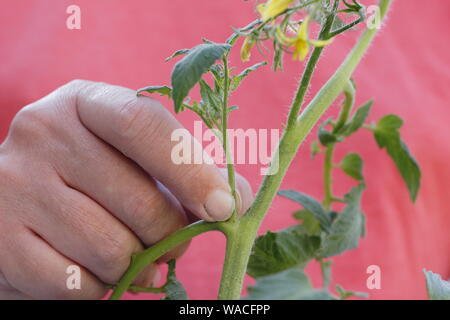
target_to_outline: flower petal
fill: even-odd
[[[257,9],[260,13],[263,20],[267,20],[276,16],[281,13],[288,8],[288,6],[294,1],[292,0],[270,0],[264,4],[259,5],[258,4]]]
[[[303,61],[306,57],[308,54],[310,47],[309,43],[307,41],[299,40],[298,40],[295,45],[295,49],[293,57],[294,60],[298,60]]]
[[[308,30],[309,20],[309,16],[307,16],[303,21],[298,30],[298,32],[297,34],[299,39],[307,40],[308,38]]]
[[[291,45],[296,42],[297,39],[295,38],[288,37],[283,33],[279,27],[276,29],[277,35],[277,37],[281,44],[282,43],[284,45]]]

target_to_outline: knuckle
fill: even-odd
[[[102,280],[108,283],[114,283],[118,281],[123,273],[129,265],[132,254],[136,251],[137,247],[132,235],[127,232],[119,232],[114,235],[106,236],[104,240],[97,244],[97,250],[96,254],[98,261],[99,268],[101,271],[101,275]]]
[[[58,89],[57,91],[60,91],[67,95],[71,97],[75,97],[83,90],[85,90],[100,83],[87,80],[79,79],[73,79]]]
[[[162,212],[166,210],[168,205],[166,199],[162,196],[155,192],[140,192],[131,197],[126,203],[124,209],[130,216],[130,220],[135,222],[137,228],[136,232],[140,233],[141,229],[145,229],[149,227],[149,222],[153,222],[157,212]]]
[[[131,197],[127,205],[124,209],[130,215],[129,220],[134,222],[132,228],[138,236],[147,246],[155,243],[170,234],[185,226],[187,222],[181,208],[179,209],[164,195],[158,192],[151,193],[145,192],[147,193],[141,193]]]
[[[159,130],[164,124],[164,119],[163,115],[166,110],[160,105],[158,103],[144,104],[135,97],[131,98],[120,107],[117,112],[117,122],[115,127],[119,136],[129,143],[130,148],[141,144],[144,140],[149,139],[155,136]]]
[[[27,137],[31,134],[34,136],[46,130],[51,124],[50,120],[46,113],[41,110],[33,105],[30,105],[20,110],[15,116],[11,125],[11,136],[20,137]]]

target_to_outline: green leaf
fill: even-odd
[[[426,279],[426,283],[428,295],[429,300],[450,300],[450,282],[442,279],[440,275],[436,274],[431,271],[427,271],[424,269],[423,271],[425,275]]]
[[[325,236],[320,249],[318,255],[322,257],[328,257],[337,255],[347,250],[357,248],[359,242],[359,238],[364,234],[364,219],[360,207],[361,196],[365,186],[361,183],[359,186],[354,188],[344,197],[347,204],[343,211],[337,215],[336,219],[332,222],[330,233]]]
[[[226,44],[217,44],[210,43],[206,44],[202,44],[190,50],[186,57],[177,63],[174,68],[171,77],[173,92],[173,97],[175,108],[175,113],[181,111],[184,98],[188,95],[189,92],[201,78],[204,73],[208,71],[213,64],[219,59],[222,59],[226,52],[231,49],[231,46]]]
[[[165,293],[166,295],[164,299],[167,300],[188,300],[188,297],[186,292],[182,284],[177,280],[175,270],[176,265],[176,261],[173,259],[168,262],[168,268],[167,281],[165,285],[164,286]]]
[[[356,297],[367,298],[369,297],[367,293],[361,292],[352,291],[348,291],[342,288],[341,286],[337,285],[336,284],[335,288],[341,300],[347,299],[351,297]]]
[[[310,211],[320,223],[323,230],[328,232],[330,230],[331,222],[331,218],[329,212],[316,200],[310,196],[293,190],[282,190],[277,193],[281,196],[287,198],[300,204],[306,209]]]
[[[331,132],[324,129],[323,126],[320,126],[319,128],[318,137],[321,144],[326,147],[327,146],[333,143],[336,143],[338,140],[337,136],[335,135]]]
[[[275,233],[269,231],[265,234],[257,238],[253,247],[249,262],[247,269],[247,273],[254,278],[259,277],[279,272],[295,266],[303,266],[311,259],[315,256],[315,252],[319,248],[320,242],[320,238],[316,236],[308,236],[300,224]]]
[[[303,271],[297,268],[293,268],[275,274],[259,278],[254,286],[248,287],[248,296],[244,299],[255,300],[329,300],[336,299],[327,291],[313,289],[309,280]]]
[[[344,136],[348,137],[360,129],[366,120],[370,112],[372,106],[374,102],[372,99],[371,101],[369,101],[359,108],[357,110],[354,115],[350,121],[347,125],[343,127],[342,131]]]
[[[340,163],[339,166],[346,174],[355,179],[360,181],[364,179],[362,173],[363,165],[363,161],[359,155],[355,153],[348,153]]]
[[[410,198],[414,201],[416,200],[417,194],[420,187],[421,171],[415,159],[401,139],[399,130],[403,124],[403,121],[395,115],[387,115],[379,120],[374,130],[374,136],[379,147],[386,149],[388,153],[395,163],[399,171],[409,190]]]
[[[137,90],[137,94],[141,94],[142,92],[146,92],[151,94],[154,93],[158,93],[162,96],[166,96],[170,98],[171,98],[172,90],[170,87],[166,86],[151,86],[143,88]]]
[[[260,67],[268,64],[266,63],[268,62],[260,62],[244,70],[238,75],[232,78],[231,87],[232,90],[236,90],[244,79],[245,78],[253,71],[255,71]]]
[[[200,93],[204,103],[209,111],[211,112],[212,111],[217,113],[220,111],[222,103],[221,99],[222,98],[217,96],[217,95],[205,81],[201,79],[199,82],[200,84]]]
[[[181,55],[185,55],[189,53],[190,49],[182,49],[180,50],[179,50],[174,53],[169,57],[165,59],[166,62],[176,57]]]
[[[293,217],[298,220],[302,221],[302,226],[304,227],[305,231],[308,235],[320,235],[320,234],[322,230],[321,229],[320,223],[315,217],[309,210],[304,209],[298,211],[293,214]]]

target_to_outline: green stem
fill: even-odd
[[[336,133],[345,125],[347,121],[353,107],[355,100],[355,88],[351,80],[350,80],[344,90],[345,99],[338,120],[334,126],[333,132]]]
[[[329,210],[333,201],[332,182],[332,177],[333,157],[335,146],[334,142],[333,144],[328,145],[326,149],[325,155],[324,166],[324,197],[323,204],[325,208]]]
[[[160,294],[165,292],[165,288],[164,287],[156,288],[149,288],[134,286],[130,286],[128,289],[128,291],[135,293],[151,293]]]
[[[194,237],[200,234],[210,231],[220,231],[226,235],[231,231],[229,225],[224,222],[216,222],[212,223],[201,221],[192,224],[172,234],[151,247],[143,251],[132,256],[130,266],[115,288],[110,298],[112,300],[120,299],[121,297],[128,289],[137,276],[151,263],[155,261],[165,254]]]
[[[228,175],[228,182],[233,196],[235,200],[235,208],[229,222],[234,223],[237,218],[237,208],[238,198],[236,190],[235,175],[234,167],[232,155],[229,144],[229,139],[227,131],[228,125],[228,118],[229,112],[228,108],[229,88],[229,76],[228,57],[227,55],[223,58],[224,74],[223,104],[222,107],[222,127],[221,125],[223,147],[226,157],[226,163]]]
[[[306,67],[303,72],[301,80],[292,104],[288,118],[288,128],[294,125],[296,121],[298,114],[299,113],[305,97],[305,95],[310,84],[312,76],[320,57],[324,49],[323,47],[315,47],[309,59]],[[335,13],[337,8],[336,1],[334,8],[334,13],[328,16],[327,20],[324,25],[323,25],[319,35],[319,39],[327,39],[335,18]]]
[[[231,240],[226,255],[219,294],[219,299],[240,299],[243,281],[252,247],[260,225],[268,210],[285,175],[288,168],[300,146],[317,123],[322,115],[344,89],[357,66],[377,33],[377,29],[367,29],[336,72],[320,90],[293,125],[286,129],[281,140],[271,165],[272,174],[265,177],[256,197],[255,202],[247,213],[239,220],[239,224],[235,233],[236,237]],[[391,3],[391,0],[379,0],[381,20],[383,19]]]

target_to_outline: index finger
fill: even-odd
[[[134,161],[150,174],[166,186],[186,208],[202,219],[210,221],[219,221],[228,219],[234,210],[235,202],[226,179],[221,174],[215,165],[206,163],[176,164],[172,161],[172,150],[176,143],[171,138],[173,131],[184,128],[167,110],[154,100],[146,97],[137,97],[135,91],[126,88],[100,83],[81,81],[75,81],[69,86],[75,95],[75,103],[81,123],[93,133]],[[195,157],[196,148],[191,148],[191,160]],[[190,135],[192,143],[199,143]]]

